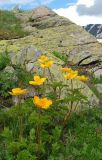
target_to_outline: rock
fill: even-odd
[[[35,28],[42,29],[51,27],[64,25],[71,24],[73,23],[67,19],[63,17],[59,17],[57,14],[47,7],[39,7],[27,13],[19,13],[15,15],[19,18],[20,18],[23,23],[24,24],[22,24],[25,30],[29,32],[34,32],[35,30]]]
[[[12,80],[16,82],[18,78],[16,74],[15,73],[15,69],[11,66],[6,66],[4,70],[2,71],[5,73],[10,73],[12,76]]]
[[[32,20],[36,21],[34,20],[36,20],[39,21],[39,18],[45,18],[43,19],[47,18],[46,19],[49,17],[53,17],[57,15],[57,14],[47,7],[42,7],[44,6],[40,7],[39,7],[33,10],[32,13],[32,18],[31,16]],[[37,20],[37,19],[38,19],[38,20]]]
[[[102,69],[97,69],[94,73],[94,74],[96,78],[100,78],[102,75]]]
[[[33,64],[35,63],[30,63],[26,64],[26,70],[29,72],[31,72],[35,65]]]
[[[97,91],[100,93],[102,93],[102,84],[96,84]]]
[[[14,73],[15,71],[13,67],[11,66],[6,66],[6,69],[5,67],[4,72],[10,73]]]
[[[94,93],[93,96],[90,97],[89,101],[92,106],[100,105],[99,104],[99,99],[96,97],[95,97]]]

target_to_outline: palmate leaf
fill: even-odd
[[[4,139],[5,138],[6,141],[12,141],[13,140],[12,133],[12,131],[8,128],[10,127],[5,127],[4,130],[1,135]]]
[[[53,130],[53,138],[54,142],[58,141],[61,134],[62,128],[58,126],[56,126]]]
[[[51,83],[46,84],[54,89],[55,88],[61,88],[59,89],[66,87],[68,87],[68,85],[62,83],[64,82],[61,81],[57,82],[59,81],[55,81],[52,83]]]
[[[40,124],[40,125],[44,124],[42,125],[47,124],[48,124],[50,120],[50,117],[47,115],[41,115],[43,114],[39,115],[40,114],[35,111],[34,111],[30,114],[29,118],[29,122],[30,124],[34,124],[35,126]]]
[[[73,93],[68,94],[67,97],[66,97],[61,101],[66,103],[71,102],[77,102],[82,101],[82,100],[86,102],[87,101],[87,97],[84,95],[78,90],[74,90],[74,91],[71,92]]]
[[[31,155],[29,151],[27,150],[23,150],[22,152],[21,150],[17,156],[17,159],[15,160],[36,160],[36,157]]]
[[[8,147],[9,153],[14,154],[16,154],[20,152],[20,150],[25,149],[23,148],[27,148],[27,145],[24,139],[22,142],[18,142],[14,141],[10,142]]]

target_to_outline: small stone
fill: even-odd
[[[98,70],[94,72],[94,74],[96,78],[100,78],[102,75],[102,69],[98,69]]]
[[[30,63],[26,64],[26,69],[29,73],[34,67],[34,63]]]
[[[102,93],[102,84],[96,84],[97,91],[100,93]]]
[[[6,69],[5,67],[4,72],[13,73],[14,73],[15,70],[14,69],[12,66],[6,66]]]

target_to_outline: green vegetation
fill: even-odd
[[[102,84],[102,76],[98,77],[100,78],[93,77],[93,83],[98,84]]]
[[[6,66],[10,64],[10,58],[7,53],[5,54],[6,53],[1,53],[0,56],[0,71],[4,69]]]
[[[74,87],[74,79],[79,80],[84,82],[90,80],[85,75],[79,75],[77,71],[75,71],[70,68],[60,68],[60,74],[62,74],[68,83],[65,83],[61,81],[56,81],[54,75],[51,73],[50,68],[53,65],[54,61],[43,55],[38,60],[40,68],[41,69],[39,74],[34,75],[34,77],[19,65],[12,65],[11,61],[7,60],[9,59],[8,55],[6,58],[2,53],[1,60],[5,58],[5,64],[4,61],[0,61],[1,70],[0,74],[0,84],[1,82],[0,96],[3,98],[10,98],[10,94],[17,100],[15,106],[13,103],[11,107],[7,105],[3,106],[0,110],[0,160],[101,160],[102,156],[102,106],[97,106],[93,108],[88,101],[87,97],[82,94],[79,86]],[[11,73],[5,72],[5,67],[9,65],[15,70]],[[32,95],[31,91],[32,89],[34,92],[33,97]],[[25,88],[26,86],[27,90],[20,88]],[[90,108],[86,110],[86,106]],[[27,95],[23,95],[25,92]]]
[[[8,11],[0,10],[0,40],[5,39],[10,39],[23,37],[27,35],[27,33],[23,31],[23,28],[21,27],[21,23],[19,19],[15,16],[13,12]]]
[[[62,129],[60,124],[59,126],[59,121],[62,116],[63,112],[64,111],[59,111],[55,112],[54,109],[43,111],[41,116],[39,120],[39,117],[38,112],[31,100],[29,100],[20,106],[20,110],[18,110],[18,106],[12,108],[7,112],[0,112],[0,122],[1,130],[4,130],[1,132],[0,139],[0,160],[25,160],[37,160],[38,158],[37,157],[42,160],[97,160],[101,160],[102,156],[102,107],[98,108],[90,109],[81,113],[74,114],[68,123],[64,131],[64,133],[61,137],[61,131]],[[41,124],[41,140],[40,149],[37,142],[36,137],[36,128],[38,124]],[[24,117],[23,118],[23,138],[21,141],[19,137],[20,121],[20,116]]]
[[[53,55],[61,60],[66,63],[68,61],[68,57],[66,55],[62,55],[60,52],[54,51],[52,53]]]
[[[7,52],[5,53],[1,53],[0,56],[0,100],[1,104],[4,104],[5,102],[5,100],[8,106],[8,108],[11,104],[11,100],[9,105],[9,102],[10,96],[8,91],[15,87],[21,86],[23,86],[21,87],[26,86],[27,88],[29,80],[33,77],[31,73],[28,73],[25,69],[20,66],[22,65],[17,64],[19,65],[13,65]]]
[[[0,97],[1,95],[2,99],[9,98],[10,96],[8,92],[10,90],[15,87],[21,86],[23,86],[21,87],[26,86],[27,88],[29,80],[33,77],[32,74],[29,73],[22,68],[21,67],[17,68],[19,66],[16,66],[16,68],[13,72],[9,73],[7,72],[9,71],[1,71],[0,74]]]

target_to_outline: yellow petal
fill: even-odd
[[[37,81],[40,79],[40,76],[34,76],[34,80]]]
[[[41,63],[44,63],[48,61],[49,60],[47,56],[43,55],[37,60]]]
[[[44,82],[45,82],[46,78],[41,78],[41,81]]]
[[[29,84],[34,85],[38,84],[34,81],[29,81]]]
[[[45,69],[46,68],[48,67],[44,64],[41,64],[41,68]]]
[[[40,101],[40,98],[38,96],[34,96],[33,103],[38,106]]]

